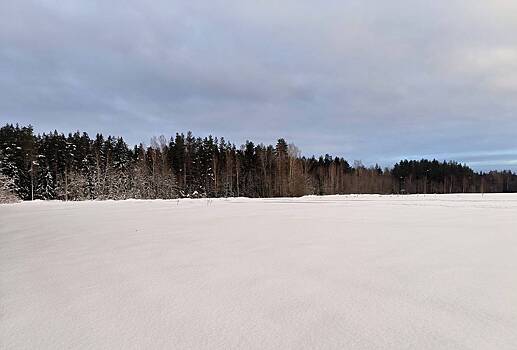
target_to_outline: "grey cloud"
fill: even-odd
[[[469,158],[477,168],[483,168],[483,154],[496,150],[513,150],[517,134],[515,57],[517,48],[513,39],[517,33],[517,5],[505,0],[474,4],[470,1],[324,1],[316,3],[305,1],[152,1],[26,1],[0,2],[0,121],[33,123],[40,132],[52,129],[100,131],[126,136],[130,142],[146,141],[154,134],[191,130],[198,133],[222,135],[238,143],[248,139],[270,143],[279,137],[286,137],[298,144],[307,155],[329,152],[369,163],[379,162],[387,165],[398,155],[456,155],[471,152],[478,154],[479,158]],[[499,157],[500,165],[490,166],[517,169],[508,159]]]

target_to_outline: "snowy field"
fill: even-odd
[[[517,349],[517,195],[496,195],[362,196],[305,197],[296,199],[237,199],[161,201],[84,202],[75,203],[39,202],[0,206],[0,349],[504,349]]]

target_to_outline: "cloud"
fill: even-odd
[[[399,154],[459,154],[467,152],[481,153],[514,148],[517,125],[515,106],[517,88],[516,63],[517,6],[511,1],[476,2],[456,0],[450,1],[322,1],[317,4],[307,1],[163,1],[35,1],[0,2],[0,121],[32,123],[41,131],[52,129],[102,131],[126,136],[130,142],[146,141],[154,134],[169,134],[190,129],[197,133],[222,135],[238,143],[248,139],[272,143],[277,137],[286,137],[298,144],[306,154],[332,153],[367,162],[383,161]]]
[[[490,46],[492,47],[474,48],[467,48],[459,51],[455,55],[452,66],[459,73],[477,80],[479,85],[485,88],[490,93],[517,93],[517,46]]]

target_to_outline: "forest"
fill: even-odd
[[[378,165],[367,167],[357,160],[351,164],[343,158],[328,155],[305,157],[297,147],[281,138],[275,145],[255,144],[249,141],[239,147],[221,137],[196,137],[190,133],[177,133],[168,139],[162,136],[152,138],[149,146],[141,144],[131,147],[120,137],[97,135],[92,139],[87,133],[75,132],[67,135],[56,132],[35,134],[32,126],[6,125],[0,128],[0,201],[25,200],[51,200],[154,199],[167,199],[189,197],[285,197],[309,195],[357,194],[471,193],[476,192],[517,192],[517,175],[509,171],[476,172],[467,166],[454,161],[422,160],[402,160],[391,168],[382,169]]]

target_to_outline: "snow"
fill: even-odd
[[[57,349],[80,348],[103,349],[504,349],[515,349],[517,342],[517,194],[474,195],[383,196],[338,196],[267,199],[187,199],[166,201],[46,202],[28,202],[0,206],[0,349]]]

